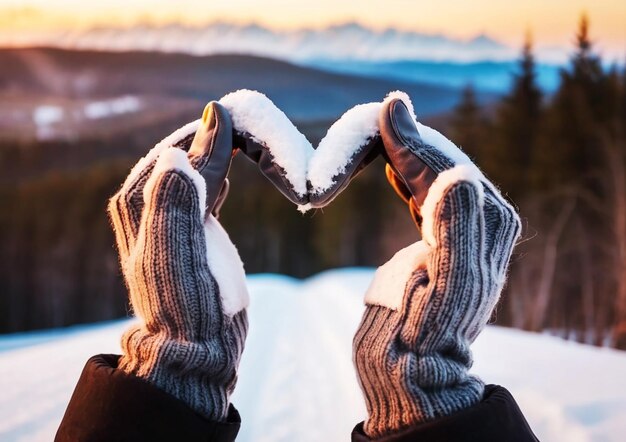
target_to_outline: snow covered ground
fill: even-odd
[[[255,275],[248,277],[251,295],[250,330],[240,372],[240,379],[233,400],[244,418],[239,441],[348,441],[352,427],[365,416],[365,409],[351,361],[351,341],[363,311],[362,299],[373,274],[371,270],[345,269],[327,272],[304,281],[277,275]],[[626,353],[565,342],[552,337],[489,326],[474,345],[475,371],[488,382],[502,384],[512,391],[541,441],[621,441],[626,433]],[[118,337],[129,324],[129,319],[56,331],[0,336],[0,441],[51,441],[83,365],[89,356],[103,352],[119,352]]]

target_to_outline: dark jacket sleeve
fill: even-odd
[[[197,414],[183,402],[155,387],[143,380],[117,369],[119,355],[97,355],[88,360],[75,389],[54,440],[59,442],[98,441],[178,441],[229,442],[235,440],[240,426],[240,416],[236,409],[231,405],[226,423],[210,421]]]
[[[519,407],[509,391],[500,386],[488,385],[485,389],[483,400],[474,406],[443,418],[420,424],[375,440],[379,442],[501,442],[534,442],[538,441],[529,426]],[[352,435],[352,442],[368,442],[374,440],[367,437],[363,431],[363,421],[354,428]]]

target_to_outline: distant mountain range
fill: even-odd
[[[160,26],[140,25],[127,28],[98,28],[81,31],[64,31],[41,33],[15,33],[0,33],[0,45],[50,45],[67,48],[114,50],[140,50],[189,53],[199,55],[226,54],[240,54],[257,55],[292,61],[302,61],[318,59],[386,61],[393,60],[467,61],[486,60],[509,60],[516,56],[517,51],[484,34],[468,40],[454,39],[441,34],[429,34],[391,29],[376,31],[355,23],[351,23],[320,29],[303,29],[287,31],[279,31],[256,25],[238,25],[226,23],[215,23],[200,27],[193,27],[176,24]]]
[[[193,27],[176,24],[160,26],[142,25],[126,28],[99,28],[80,31],[54,31],[36,33],[0,32],[0,46],[18,47],[49,46],[68,49],[111,51],[144,51],[203,55],[236,54],[266,57],[335,72],[420,82],[456,88],[472,83],[476,88],[498,93],[507,91],[520,49],[508,46],[486,35],[481,35],[466,40],[453,38],[440,34],[430,34],[392,29],[377,31],[355,23],[351,23],[320,29],[307,29],[279,31],[256,25],[238,25],[226,23],[214,23],[201,27]],[[539,50],[538,81],[545,90],[552,91],[558,82],[558,68],[554,61],[563,62],[566,58],[566,52],[558,48],[544,48]]]
[[[397,79],[407,81],[413,81],[459,89],[471,84],[475,89],[500,94],[507,93],[510,89],[513,78],[519,71],[519,61],[479,61],[468,63],[464,63],[449,61],[428,61],[414,60],[378,62],[372,61],[345,61],[341,62],[321,60],[315,60],[311,65],[328,71],[378,78]],[[560,66],[551,64],[536,64],[536,79],[540,87],[545,91],[549,93],[557,89],[560,79]]]

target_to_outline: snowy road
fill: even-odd
[[[353,425],[364,418],[365,410],[351,361],[351,341],[362,312],[362,297],[372,277],[371,270],[346,269],[328,272],[304,281],[273,275],[258,275],[248,278],[251,293],[250,330],[240,372],[240,379],[233,400],[242,414],[243,424],[238,441],[250,442],[289,441],[347,441]],[[475,372],[491,383],[500,383],[512,391],[541,441],[621,441],[626,430],[626,353],[594,348],[561,341],[551,337],[489,327],[475,343]],[[51,441],[85,360],[94,353],[119,352],[118,340],[129,321],[114,322],[73,328],[59,332],[34,333],[0,337],[0,441]]]

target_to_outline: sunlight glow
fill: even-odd
[[[626,1],[620,0],[591,1],[587,0],[530,0],[515,3],[492,0],[441,0],[437,2],[417,2],[410,0],[350,0],[339,2],[335,0],[300,1],[278,0],[184,0],[173,2],[165,0],[109,0],[98,2],[85,2],[81,0],[55,0],[54,5],[46,0],[0,0],[0,30],[33,31],[52,29],[76,30],[96,26],[131,26],[139,24],[161,25],[171,23],[198,25],[219,21],[242,24],[257,23],[277,29],[289,29],[305,27],[324,27],[335,24],[355,21],[377,29],[391,27],[428,33],[441,33],[453,37],[470,38],[483,33],[510,44],[520,44],[526,30],[531,28],[536,40],[545,45],[567,45],[571,43],[578,18],[584,10],[590,17],[594,38],[608,47],[626,52]]]

